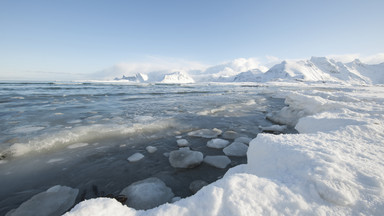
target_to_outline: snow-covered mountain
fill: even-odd
[[[226,63],[208,68],[204,70],[185,71],[159,74],[153,73],[146,74],[139,73],[134,76],[124,76],[121,78],[116,78],[116,80],[124,80],[134,82],[149,82],[172,83],[216,82],[259,82],[282,81],[297,82],[295,81],[314,82],[345,83],[352,84],[384,84],[384,63],[372,65],[366,64],[357,59],[349,63],[342,63],[326,57],[312,57],[311,59],[305,60],[287,60],[275,65],[268,70],[264,67],[260,65],[252,59],[237,59],[231,62]]]
[[[195,82],[193,78],[190,77],[187,73],[178,71],[180,72],[169,73],[171,74],[165,74],[163,78],[160,82],[161,83],[193,83]]]

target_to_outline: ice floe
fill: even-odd
[[[144,155],[140,153],[135,153],[126,159],[130,162],[135,162],[139,161],[144,158]]]
[[[125,195],[127,198],[126,204],[130,207],[137,209],[149,209],[171,201],[174,196],[172,190],[168,187],[166,185],[163,181],[155,177],[151,177],[134,183],[123,189],[119,194]]]
[[[218,138],[214,138],[216,139],[213,139],[207,142],[207,146],[211,148],[214,148],[221,149],[227,146],[230,142],[227,140],[222,139]]]
[[[185,147],[189,145],[189,142],[185,139],[178,139],[177,141],[177,145],[180,147]]]
[[[147,146],[146,149],[148,153],[152,153],[151,154],[156,152],[157,151],[157,147],[151,146]]]
[[[219,156],[206,156],[203,161],[208,164],[215,167],[223,169],[227,167],[231,162],[231,161],[227,156],[221,155],[217,155]]]
[[[171,151],[169,157],[169,161],[172,167],[179,168],[192,168],[198,166],[203,160],[203,154],[200,152],[196,151],[192,151],[188,149],[178,149],[180,150]]]
[[[43,192],[40,193],[34,196],[20,205],[18,208],[7,213],[7,216],[23,216],[27,215],[32,216],[43,216],[60,215],[64,213],[71,208],[74,204],[79,191],[78,189],[75,189],[65,186],[56,185]]]
[[[223,149],[223,152],[228,156],[237,156],[239,157],[246,156],[248,148],[248,146],[243,143],[239,142],[233,142],[228,146]]]
[[[215,128],[213,129],[202,129],[194,131],[188,133],[189,136],[199,137],[206,138],[215,138],[223,133],[222,132],[220,129]]]

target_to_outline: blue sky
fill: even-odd
[[[120,63],[150,62],[154,59],[164,62],[195,65],[212,65],[242,57],[246,58],[255,57],[262,61],[268,61],[268,55],[284,59],[307,58],[311,56],[354,54],[366,56],[384,52],[384,1],[380,0],[359,1],[353,0],[279,0],[262,1],[252,0],[204,0],[174,0],[170,1],[150,0],[133,1],[125,0],[106,1],[94,0],[34,0],[0,0],[0,79],[37,79],[41,75],[51,79],[64,77],[70,79],[82,78]]]

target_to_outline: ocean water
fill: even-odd
[[[121,190],[133,182],[154,176],[160,178],[172,189],[176,196],[185,197],[191,195],[188,186],[193,180],[203,180],[213,182],[224,175],[228,168],[246,162],[246,157],[230,157],[232,161],[227,169],[215,168],[204,163],[194,169],[174,169],[163,154],[178,149],[176,139],[181,137],[189,141],[191,150],[201,151],[205,155],[223,155],[222,150],[207,148],[206,144],[210,139],[195,137],[189,137],[186,133],[199,129],[208,129],[217,128],[223,131],[233,130],[242,136],[253,138],[260,132],[259,126],[273,125],[265,117],[268,112],[279,110],[284,106],[284,101],[269,94],[268,87],[253,85],[196,84],[182,85],[109,83],[78,83],[74,82],[62,83],[30,83],[2,82],[0,89],[0,216],[37,194],[55,185],[69,186],[80,190],[77,202],[82,200],[111,194],[118,195]],[[144,154],[144,159],[135,163],[128,162],[126,158],[137,152]],[[144,149],[149,145],[157,147],[157,152],[150,154]],[[290,128],[285,132],[290,133],[295,131]]]

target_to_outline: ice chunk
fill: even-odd
[[[126,159],[130,162],[136,162],[144,158],[144,155],[140,153],[136,153],[134,154],[127,158],[129,159]]]
[[[147,146],[146,148],[147,152],[152,154],[153,153],[157,151],[157,148],[153,146]]]
[[[189,142],[185,139],[178,139],[177,142],[178,146],[181,147],[185,147],[189,145]]]
[[[182,199],[183,198],[176,196],[178,197],[173,197],[171,201],[173,203],[178,201]]]
[[[190,191],[195,194],[198,191],[205,186],[209,184],[208,183],[202,180],[196,180],[192,182],[191,182],[189,186]]]
[[[188,149],[181,149],[170,152],[169,161],[172,167],[179,168],[192,168],[198,166],[203,160],[203,154],[200,152],[196,151],[192,151]]]
[[[238,142],[234,142],[222,150],[228,156],[240,156],[238,157],[246,156],[248,148],[248,146],[242,143]]]
[[[165,185],[165,183],[159,179],[154,177],[151,177],[131,184],[131,185],[123,189],[120,194],[125,195],[127,198],[126,204],[130,207],[137,209],[149,209],[171,201],[174,195],[171,189]]]
[[[188,133],[189,136],[199,137],[206,138],[215,138],[221,134],[223,132],[219,129],[215,128],[213,129],[202,129],[194,131]]]
[[[16,210],[12,210],[8,215],[13,216],[26,216],[24,215],[33,216],[42,216],[61,215],[74,205],[77,196],[79,191],[79,190],[64,186],[57,185],[50,188],[46,191],[39,193],[20,205]]]
[[[76,143],[71,145],[70,145],[66,148],[72,149],[84,147],[88,145],[88,143]]]
[[[204,162],[212,166],[223,169],[227,167],[231,162],[231,161],[227,156],[221,155],[217,155],[219,156],[207,156],[204,158]]]
[[[239,137],[234,140],[236,142],[240,142],[248,145],[251,141],[252,139],[248,137]]]
[[[211,148],[214,148],[221,149],[227,146],[230,142],[226,140],[218,138],[214,139],[213,139],[207,142],[207,146]]]
[[[287,126],[285,125],[270,125],[272,126],[268,126],[264,127],[260,126],[258,127],[264,132],[280,132],[280,133],[287,129]]]
[[[229,139],[233,140],[239,136],[237,132],[233,131],[225,131],[222,135],[223,138],[225,139]]]

